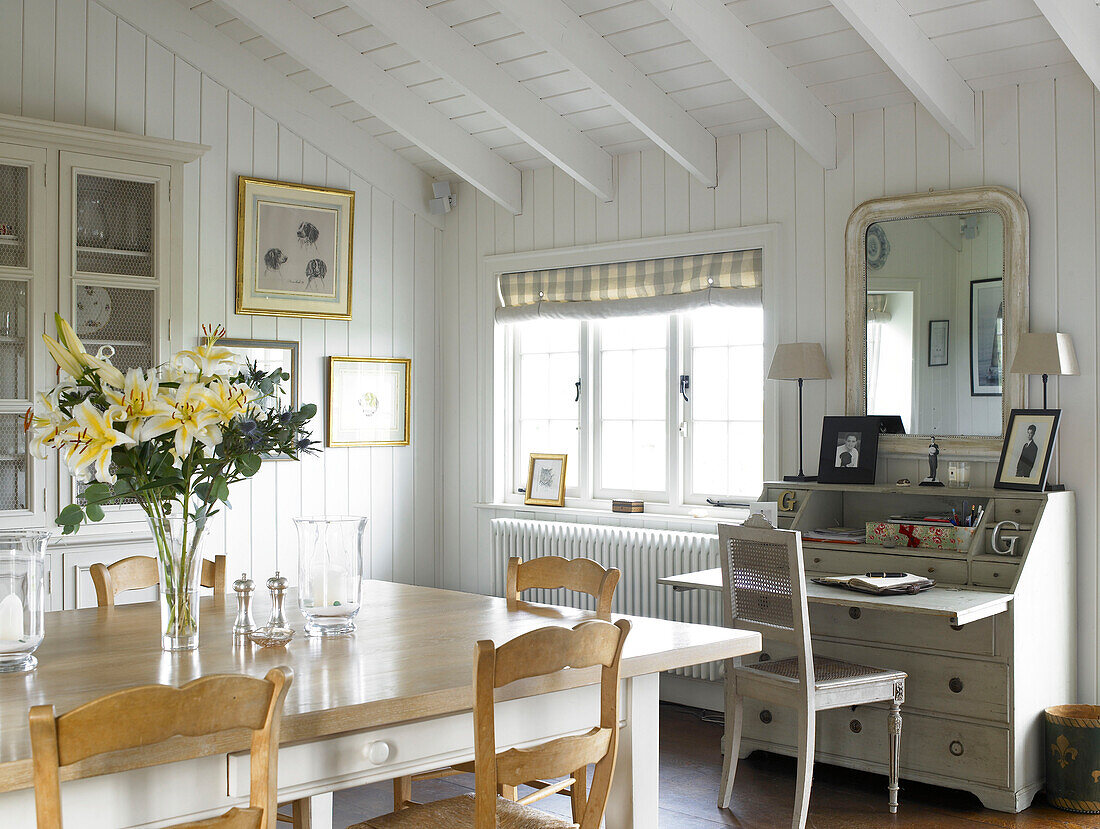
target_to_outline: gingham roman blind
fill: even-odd
[[[761,304],[762,249],[750,249],[664,258],[529,271],[501,274],[498,281],[501,306],[497,311],[497,321],[510,322],[536,318],[596,318],[653,313],[665,313],[710,305],[740,305]]]

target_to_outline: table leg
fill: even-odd
[[[333,795],[332,792],[301,799],[294,802],[294,811],[295,829],[333,829]]]
[[[617,760],[605,817],[606,829],[656,829],[658,822],[659,746],[659,674],[647,674],[624,680],[622,685],[621,710],[625,723],[620,732]]]

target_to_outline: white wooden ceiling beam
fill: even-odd
[[[525,87],[511,77],[457,32],[419,3],[406,0],[345,0],[348,6],[422,62],[432,67],[463,92],[482,103],[486,110],[542,155],[605,202],[614,199],[613,161],[610,155]]]
[[[975,93],[925,34],[897,0],[831,0],[832,4],[845,18],[951,137],[963,148],[970,149],[976,145]]]
[[[556,55],[583,77],[595,89],[607,98],[613,107],[706,187],[717,187],[717,145],[715,137],[710,133],[561,0],[488,0],[491,4],[544,48]]]
[[[350,45],[343,41],[288,0],[221,0],[222,4],[249,26],[349,98],[379,118],[512,213],[521,211],[521,174],[518,170]]]
[[[1035,0],[1036,5],[1095,86],[1100,90],[1100,7],[1095,0]]]
[[[650,0],[704,55],[714,63],[816,161],[828,170],[836,166],[836,119],[825,107],[720,0]]]
[[[429,214],[428,201],[432,196],[431,177],[299,87],[244,48],[174,0],[97,0],[104,8],[130,24],[288,128],[407,208],[423,216],[435,226],[442,227],[441,217]]]

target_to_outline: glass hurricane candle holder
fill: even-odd
[[[368,519],[356,516],[295,518],[299,540],[299,571],[298,600],[299,608],[306,620],[305,633],[309,636],[335,636],[349,634],[355,630],[355,619],[361,605],[363,547]]]
[[[21,672],[33,670],[39,662],[33,654],[44,638],[44,614],[46,599],[45,582],[45,550],[50,534],[44,531],[0,531],[0,672]]]

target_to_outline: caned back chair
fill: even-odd
[[[605,568],[597,562],[584,558],[567,559],[559,556],[543,556],[524,561],[518,557],[510,557],[507,570],[506,596],[511,610],[520,599],[520,594],[529,589],[554,589],[561,588],[590,595],[596,600],[598,618],[610,620],[611,606],[621,573],[617,568]]]
[[[233,808],[216,818],[177,825],[182,829],[199,826],[205,829],[264,829],[275,824],[277,783],[277,754],[283,705],[293,674],[288,667],[271,668],[264,679],[239,675],[210,675],[180,686],[150,685],[115,691],[56,717],[52,705],[32,706],[29,715],[37,821],[37,829],[62,829],[59,774],[61,768],[96,755],[127,749],[143,749],[177,736],[195,737],[241,728],[251,729],[251,790],[249,807]]]
[[[159,573],[156,559],[149,556],[134,555],[120,560],[110,565],[95,563],[90,568],[90,573],[96,592],[98,607],[113,606],[117,595],[126,591],[151,587],[159,584]],[[216,555],[214,560],[204,559],[201,564],[200,583],[202,587],[213,588],[216,595],[225,593],[226,577],[226,555]]]
[[[725,675],[725,725],[723,770],[718,807],[729,808],[739,753],[743,720],[742,697],[766,701],[795,711],[798,723],[798,761],[793,829],[803,829],[806,824],[813,773],[817,711],[880,702],[889,702],[888,789],[890,811],[896,813],[901,726],[900,706],[904,699],[905,673],[815,657],[812,653],[800,532],[776,530],[763,516],[754,515],[741,526],[719,525],[724,601],[723,616],[727,626],[759,631],[767,642],[779,642],[793,647],[795,657],[740,666],[737,660],[727,660]]]
[[[497,825],[527,829],[598,829],[606,807],[618,749],[618,709],[621,656],[630,625],[626,619],[611,623],[592,619],[573,628],[547,627],[524,634],[498,647],[491,641],[478,641],[474,652],[474,751],[475,793],[405,808],[358,825],[355,829],[496,829]],[[494,691],[519,680],[598,665],[602,668],[599,724],[583,734],[559,738],[521,750],[511,749],[498,753],[495,726]],[[568,775],[594,764],[593,778],[581,815],[572,822],[499,796],[498,786],[517,786],[532,778]]]

